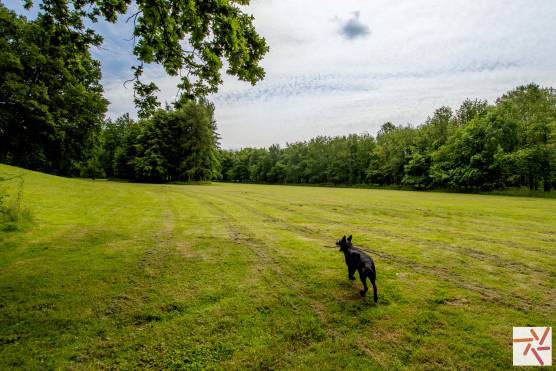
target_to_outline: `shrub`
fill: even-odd
[[[18,185],[16,194],[11,197],[7,190],[7,187],[0,188],[0,230],[6,231],[17,230],[22,228],[32,221],[32,215],[30,209],[26,207],[22,206],[23,188],[23,178],[19,175],[18,177],[6,178],[0,178],[0,184],[5,183],[10,180],[16,179],[20,180]]]

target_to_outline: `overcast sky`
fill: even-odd
[[[556,87],[556,0],[466,1],[320,0],[254,0],[245,10],[254,15],[256,28],[267,40],[270,50],[263,62],[267,76],[255,87],[227,76],[219,93],[211,97],[216,106],[216,115],[223,148],[237,148],[249,146],[267,146],[273,143],[283,144],[320,135],[337,135],[368,132],[374,135],[383,122],[418,125],[439,106],[446,105],[456,108],[466,97],[493,100],[513,87],[531,82]],[[95,27],[105,38],[104,48],[92,50],[94,57],[102,60],[105,94],[110,102],[109,116],[116,117],[127,112],[135,116],[131,87],[125,88],[122,83],[131,77],[130,67],[136,61],[131,54],[131,26],[124,18],[115,25],[100,23]],[[176,93],[176,81],[165,76],[159,67],[152,67],[145,73],[161,87],[160,100],[172,102]],[[25,15],[18,0],[8,0],[7,6]]]

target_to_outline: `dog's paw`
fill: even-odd
[[[363,297],[367,296],[366,295],[366,291],[364,290],[360,290],[360,295]]]
[[[357,279],[353,276],[348,276],[349,279],[353,281],[354,280],[355,280]]]

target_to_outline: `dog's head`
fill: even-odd
[[[345,251],[350,247],[352,246],[351,242],[352,238],[351,234],[347,239],[345,235],[344,235],[342,239],[338,240],[336,243],[337,246],[340,246],[340,251]]]

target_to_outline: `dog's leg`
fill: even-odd
[[[376,303],[378,300],[377,288],[376,283],[376,275],[373,271],[373,274],[369,276],[372,286],[373,286],[373,290],[374,302]]]
[[[365,289],[360,291],[361,296],[365,296],[368,289],[366,282],[366,279],[367,277],[365,273],[362,269],[360,269],[358,270],[360,279]]]
[[[377,290],[376,281],[376,270],[373,263],[372,268],[370,268],[366,269],[366,273],[373,287],[373,294],[374,302],[376,303],[378,300]]]
[[[353,268],[348,266],[348,278],[351,280],[355,280],[356,278],[354,276],[356,269],[357,268]]]

